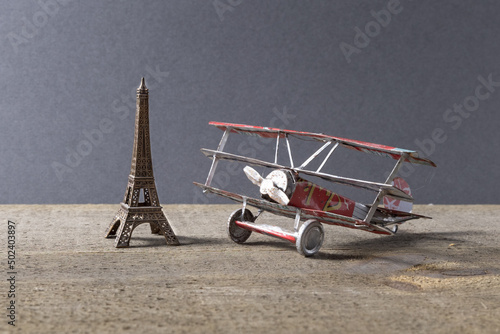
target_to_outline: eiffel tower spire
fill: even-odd
[[[153,177],[153,170],[150,144],[149,121],[149,93],[145,83],[145,79],[142,77],[141,84],[137,90],[136,113],[134,141],[132,161],[130,175],[136,177]]]
[[[115,242],[115,247],[128,247],[131,235],[135,227],[143,223],[149,223],[153,234],[163,234],[168,245],[178,245],[179,243],[162,210],[158,197],[154,178],[150,143],[149,120],[149,93],[143,77],[137,91],[136,113],[135,124],[134,141],[131,168],[128,180],[128,184],[121,207],[110,225],[106,234],[106,238],[116,237]]]
[[[146,78],[142,77],[140,86],[138,87],[137,92],[140,93],[148,93],[148,90],[145,83],[145,79]]]

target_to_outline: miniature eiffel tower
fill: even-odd
[[[171,228],[166,217],[163,212],[159,202],[153,174],[153,168],[151,154],[149,128],[149,94],[143,77],[141,83],[137,91],[135,130],[133,152],[130,174],[128,178],[128,185],[120,209],[113,219],[106,233],[106,238],[116,237],[115,244],[116,248],[128,247],[133,230],[139,225],[145,223],[149,223],[153,234],[163,234],[168,245],[179,245],[178,239]]]

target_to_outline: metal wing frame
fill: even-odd
[[[255,135],[267,138],[284,138],[288,142],[287,137],[292,136],[302,139],[316,140],[322,142],[335,142],[344,147],[362,152],[376,154],[388,157],[397,160],[403,155],[407,155],[405,159],[406,162],[431,166],[436,167],[435,163],[428,159],[419,157],[418,152],[411,150],[367,142],[327,135],[320,133],[314,133],[274,128],[231,123],[215,122],[209,122],[209,124],[218,128],[224,131],[228,130],[233,133],[238,133]]]
[[[240,202],[254,206],[260,209],[291,218],[295,218],[295,229],[296,231],[300,220],[316,218],[328,224],[344,226],[381,234],[394,234],[393,230],[387,228],[381,225],[370,223],[381,202],[386,195],[402,200],[412,202],[413,198],[401,190],[393,186],[392,182],[403,163],[407,162],[431,166],[437,166],[430,160],[418,157],[418,152],[377,144],[314,133],[230,123],[210,122],[210,124],[224,131],[222,137],[216,150],[200,149],[206,156],[212,158],[212,164],[206,180],[205,184],[194,183],[202,188],[204,192],[209,192]],[[211,185],[219,160],[228,160],[242,162],[249,164],[279,169],[287,169],[307,175],[321,178],[336,183],[352,186],[377,192],[376,196],[363,220],[322,211],[303,209],[272,203],[266,200],[247,197],[212,187]],[[398,160],[384,183],[373,182],[343,177],[322,172],[321,171],[339,145],[362,152],[376,154]],[[231,133],[236,133],[276,139],[274,163],[257,159],[224,152],[224,148]],[[306,140],[315,140],[324,144],[318,149],[300,165],[296,166],[294,162],[289,136],[295,137]],[[394,220],[386,225],[398,224],[411,219],[430,218],[413,214],[393,211]],[[285,140],[290,166],[281,165],[277,163],[281,139]],[[325,157],[316,171],[306,169],[310,162],[319,156],[326,148],[330,148]],[[388,209],[385,214],[391,214]]]
[[[283,205],[265,200],[245,196],[195,182],[194,183],[195,185],[201,188],[205,191],[224,197],[243,204],[244,209],[248,205],[249,205],[268,212],[296,220],[294,227],[295,232],[298,230],[299,220],[316,219],[324,223],[331,225],[335,225],[364,230],[370,232],[379,234],[392,235],[393,233],[390,229],[365,222],[354,218],[318,210],[312,210]],[[412,219],[413,218],[409,218],[405,220]]]

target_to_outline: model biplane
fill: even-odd
[[[215,122],[208,123],[224,131],[217,150],[200,149],[206,156],[213,159],[205,184],[193,183],[206,191],[242,203],[242,208],[233,212],[229,217],[227,228],[229,237],[236,243],[244,243],[253,231],[287,240],[295,244],[299,253],[305,256],[311,256],[317,253],[321,247],[324,239],[323,224],[342,226],[378,234],[389,235],[395,234],[399,225],[409,220],[428,217],[411,213],[413,200],[409,186],[402,178],[396,176],[398,171],[405,162],[436,167],[432,161],[419,157],[417,152],[388,146],[341,138],[322,134],[247,125]],[[339,146],[366,153],[372,153],[397,160],[385,183],[374,182],[339,176],[322,172],[323,168],[334,152]],[[254,198],[216,188],[211,185],[219,160],[231,160],[255,166],[261,166],[273,169],[265,178],[249,165],[244,168],[244,172],[251,182],[259,187],[261,198]],[[276,139],[274,162],[270,162],[223,151],[230,133],[250,135]],[[365,189],[377,193],[372,204],[361,204],[304,179],[309,176],[316,177],[335,183]],[[321,146],[299,166],[295,165],[289,140],[290,137],[319,142]],[[293,230],[286,230],[278,226],[263,224],[256,224],[256,220],[264,211],[294,219]],[[285,141],[289,159],[289,165],[278,165],[278,154],[281,140]],[[306,167],[328,147],[328,152],[319,166],[314,172]],[[254,216],[247,206],[258,208],[258,214]]]

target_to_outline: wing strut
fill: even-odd
[[[383,189],[380,189],[377,196],[374,201],[370,208],[364,220],[364,222],[369,223],[371,223],[370,222],[380,203],[387,192]],[[400,158],[399,158],[390,174],[387,178],[385,182],[385,184],[391,185],[391,183],[396,176],[397,173],[403,164],[406,159],[408,158],[408,154],[404,153],[406,154],[402,154]]]
[[[336,142],[334,146],[331,149],[321,164],[316,171],[316,173],[319,173],[320,171],[328,160],[334,151],[339,145],[339,142]]]
[[[294,168],[294,164],[292,156],[291,149],[288,137],[288,134],[286,134],[285,138],[286,140],[288,151],[290,162],[291,167],[292,169]]]
[[[296,210],[294,225],[294,231],[297,232],[298,232],[298,230],[301,218],[301,211],[298,207]]]
[[[315,152],[305,161],[303,163],[298,169],[302,169],[306,167],[309,163],[319,155],[324,149],[330,145],[331,145],[332,141],[328,141],[323,145]]]
[[[211,167],[205,183],[206,186],[210,186],[215,173],[216,168],[218,163],[218,158],[214,152],[213,157],[213,159]],[[218,146],[217,151],[223,151],[225,145],[229,136],[231,129],[230,127],[227,127],[224,133]]]
[[[280,133],[278,130],[278,134],[276,140],[275,157],[274,163],[277,164],[278,156],[279,147],[280,137]]]

